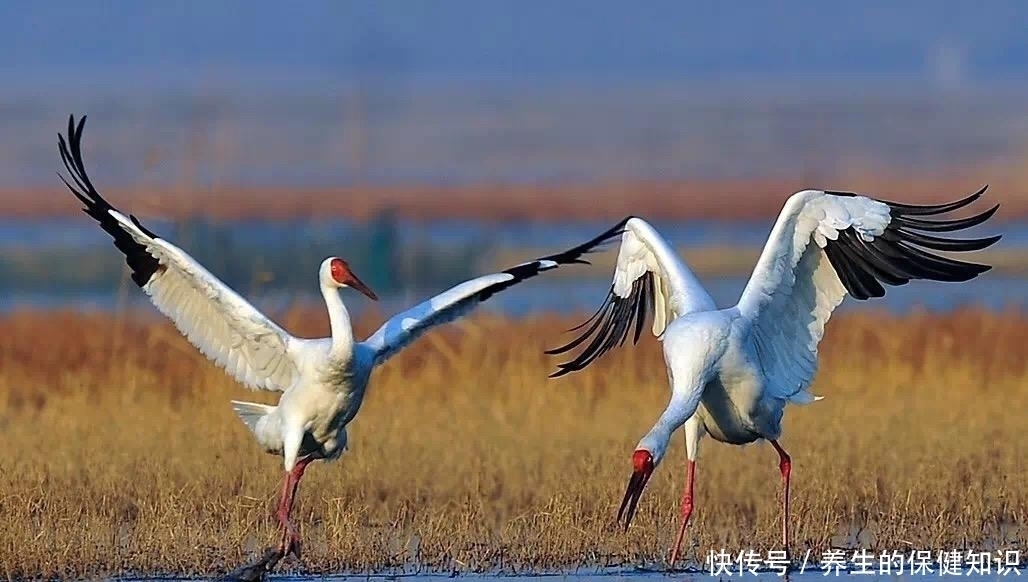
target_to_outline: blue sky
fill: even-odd
[[[978,2],[939,1],[773,2],[656,1],[633,3],[612,1],[475,0],[421,1],[380,0],[376,2],[168,1],[155,2],[51,0],[47,2],[4,2],[0,6],[0,71],[9,82],[31,82],[56,75],[124,79],[192,79],[213,73],[248,79],[262,76],[311,75],[345,80],[368,71],[431,81],[497,79],[552,81],[603,78],[636,78],[681,80],[727,77],[749,79],[825,76],[896,77],[927,80],[946,75],[972,80],[1017,80],[1028,70],[1028,3],[1009,0]]]

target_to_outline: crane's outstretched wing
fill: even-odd
[[[627,217],[608,230],[587,242],[565,251],[518,265],[501,272],[482,276],[465,282],[394,316],[387,321],[361,345],[372,351],[375,366],[382,363],[434,326],[453,321],[468,313],[496,293],[549,270],[568,264],[590,264],[581,258],[622,232]]]
[[[715,303],[691,271],[678,257],[670,246],[650,224],[638,217],[632,217],[626,223],[611,287],[606,300],[591,318],[569,331],[573,331],[589,325],[588,329],[566,345],[544,352],[553,355],[571,351],[592,336],[592,341],[570,362],[558,364],[558,370],[549,376],[556,377],[583,369],[615,346],[623,344],[634,324],[634,342],[638,341],[647,317],[653,316],[652,333],[659,337],[671,320],[689,313],[716,309]]]
[[[288,352],[292,337],[180,249],[144,227],[134,216],[127,217],[110,205],[93,186],[86,172],[81,150],[81,140],[85,117],[76,125],[72,115],[69,119],[67,143],[59,134],[59,151],[73,182],[61,178],[71,191],[85,206],[83,211],[98,222],[103,230],[113,237],[115,246],[125,255],[132,279],[150,298],[153,304],[168,317],[193,345],[247,388],[283,391],[292,384],[298,373]]]
[[[962,252],[984,249],[999,240],[1000,236],[971,239],[955,239],[926,234],[959,231],[985,222],[998,210],[999,204],[981,213],[963,219],[931,220],[924,218],[963,208],[980,198],[987,186],[967,197],[947,204],[919,206],[879,200],[847,192],[807,190],[791,195],[781,212],[736,308],[753,323],[751,331],[757,354],[769,382],[765,387],[765,396],[802,403],[813,399],[807,390],[817,368],[817,352],[826,322],[847,293],[860,301],[885,295],[885,285],[899,286],[916,279],[957,282],[969,280],[992,268],[987,265],[965,262],[930,252]]]

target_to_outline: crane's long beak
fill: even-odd
[[[638,450],[633,455],[634,470],[627,486],[625,494],[617,515],[618,523],[624,515],[624,528],[626,532],[635,513],[637,506],[646,485],[654,469],[653,457],[648,451]]]
[[[359,291],[376,302],[378,299],[377,295],[355,275],[351,271],[350,276],[349,286]]]

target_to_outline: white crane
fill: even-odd
[[[276,514],[283,532],[277,555],[263,561],[273,563],[290,552],[299,558],[300,536],[290,517],[296,490],[306,467],[313,459],[336,460],[347,447],[346,426],[359,411],[372,370],[431,328],[459,318],[496,293],[532,277],[565,264],[589,264],[582,256],[621,233],[624,222],[586,243],[569,250],[464,282],[387,320],[376,332],[362,342],[356,339],[339,289],[350,287],[376,301],[376,295],[353,273],[345,261],[334,256],[323,260],[318,275],[331,326],[330,338],[313,339],[295,338],[245,300],[178,247],[147,229],[133,216],[125,216],[107,202],[94,187],[86,173],[81,150],[81,139],[85,117],[76,126],[73,115],[68,124],[68,142],[59,134],[59,151],[73,182],[60,178],[86,207],[82,209],[113,237],[115,246],[125,255],[132,279],[197,349],[248,388],[282,392],[277,407],[233,400],[234,409],[266,452],[283,456],[285,473]]]
[[[672,392],[669,404],[652,429],[638,443],[632,457],[633,472],[617,516],[627,530],[648,479],[663,458],[673,432],[684,425],[688,461],[678,534],[669,559],[674,566],[693,507],[693,484],[698,445],[704,433],[723,443],[742,445],[766,439],[778,453],[783,484],[782,540],[788,551],[790,457],[778,442],[786,403],[805,404],[820,399],[807,392],[817,369],[818,346],[830,315],[847,294],[860,301],[885,295],[884,285],[903,285],[911,280],[968,281],[992,267],[935,255],[931,250],[959,252],[984,249],[1001,238],[953,239],[926,233],[959,231],[985,222],[999,207],[962,219],[935,220],[924,218],[963,208],[978,199],[988,186],[961,200],[932,206],[900,204],[845,192],[806,190],[793,194],[785,204],[737,305],[720,310],[694,275],[652,226],[636,216],[626,222],[609,295],[594,316],[575,329],[590,326],[570,343],[545,353],[567,353],[592,338],[575,359],[559,365],[551,378],[582,369],[625,340],[634,325],[634,342],[638,342],[646,318],[653,317],[652,332],[661,342]]]

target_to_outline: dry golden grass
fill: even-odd
[[[655,472],[630,533],[610,527],[629,473],[631,451],[667,402],[668,390],[658,344],[648,335],[637,349],[621,349],[582,374],[555,381],[545,379],[554,362],[540,352],[555,345],[572,319],[541,318],[514,322],[482,315],[431,333],[377,372],[363,408],[350,429],[351,450],[336,464],[314,464],[301,487],[297,514],[306,542],[303,567],[312,571],[368,570],[414,562],[436,568],[549,567],[661,559],[672,540],[683,478],[684,444],[676,437],[665,463]],[[80,576],[132,571],[208,574],[234,567],[276,539],[270,511],[280,476],[280,459],[260,452],[227,403],[232,397],[273,402],[273,395],[248,393],[203,359],[163,320],[138,315],[117,317],[69,313],[15,313],[0,321],[0,576]],[[1028,393],[1026,317],[1021,313],[965,311],[945,316],[918,314],[881,320],[843,313],[830,323],[815,389],[826,400],[788,410],[783,443],[794,457],[794,551],[846,543],[853,527],[865,529],[859,538],[873,549],[992,549],[989,543],[1028,551],[1028,473],[1024,413]],[[697,511],[689,531],[687,554],[702,560],[708,550],[772,549],[779,535],[778,458],[766,444],[740,448],[703,440],[697,474]],[[306,334],[325,332],[324,314],[293,311],[282,320],[291,331]]]

